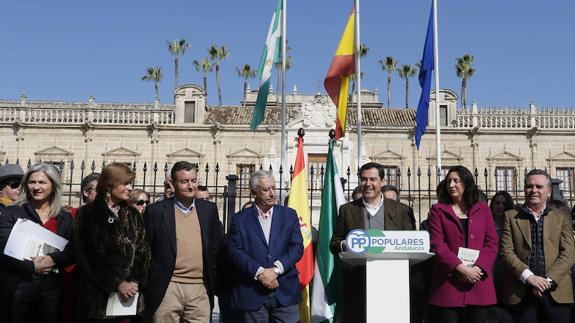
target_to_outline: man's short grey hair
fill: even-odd
[[[551,178],[549,174],[545,171],[540,169],[533,169],[527,173],[524,180],[524,186],[528,185],[527,184],[527,181],[530,176],[538,175],[542,175],[546,177],[547,179],[547,186],[551,188],[552,187]]]
[[[270,171],[264,170],[259,170],[255,172],[254,172],[250,178],[249,183],[250,192],[251,191],[256,192],[258,188],[259,179],[262,178],[270,178],[268,177],[274,178],[272,173]]]
[[[52,185],[52,193],[49,198],[50,209],[49,216],[54,217],[58,215],[62,209],[61,199],[62,195],[62,187],[60,173],[56,167],[50,164],[40,162],[30,167],[25,174],[22,180],[22,191],[20,199],[17,204],[21,205],[32,201],[31,193],[28,188],[27,182],[33,173],[40,172],[44,173],[48,178]]]

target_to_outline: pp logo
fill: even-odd
[[[366,253],[370,246],[370,239],[365,230],[356,229],[349,232],[346,238],[347,246],[349,250],[354,253]]]

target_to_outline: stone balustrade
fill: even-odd
[[[174,105],[160,104],[156,102],[152,104],[110,103],[97,103],[91,98],[87,103],[77,102],[29,102],[23,97],[22,101],[8,100],[0,100],[0,124],[22,123],[27,124],[56,124],[79,125],[85,124],[104,125],[168,125],[176,123],[176,115]],[[513,129],[575,129],[575,108],[538,108],[532,103],[527,107],[484,107],[480,108],[474,103],[473,108],[466,110],[457,110],[450,119],[449,128]],[[413,128],[413,121],[399,126]]]
[[[30,106],[22,106],[2,104],[0,103],[0,123],[48,124],[58,124],[79,125],[84,124],[107,125],[148,125],[154,123],[162,125],[174,124],[175,118],[173,107],[164,105],[158,108],[151,105],[137,105],[105,104],[101,105],[91,104],[76,105],[74,104],[34,104]]]
[[[458,111],[452,126],[458,128],[475,128],[498,129],[528,129],[532,128],[543,129],[575,129],[575,109],[565,108],[558,109],[556,108],[542,108],[537,109],[533,107],[532,109],[518,108],[485,108],[481,109],[477,112],[469,111]]]

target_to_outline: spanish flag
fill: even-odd
[[[324,81],[324,86],[331,99],[337,107],[336,130],[336,140],[344,136],[346,128],[347,106],[347,102],[348,98],[350,77],[355,73],[355,55],[354,51],[355,39],[355,6],[349,17],[342,37],[337,50]]]
[[[303,135],[298,138],[298,147],[290,190],[290,194],[288,203],[288,207],[295,209],[299,217],[300,227],[303,239],[304,249],[304,255],[296,265],[299,273],[299,277],[300,287],[302,291],[302,301],[299,306],[300,318],[300,322],[305,323],[310,322],[310,309],[309,286],[314,274],[314,258],[312,246],[312,237],[308,199],[307,179],[306,172],[303,148]]]

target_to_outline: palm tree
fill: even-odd
[[[456,58],[456,63],[455,67],[457,76],[462,79],[461,88],[461,94],[462,104],[463,108],[466,108],[466,96],[467,80],[475,74],[475,70],[472,66],[474,60],[474,56],[470,54],[466,54],[461,57]]]
[[[243,90],[243,105],[245,106],[246,101],[246,97],[247,85],[248,80],[254,78],[256,75],[256,71],[252,69],[250,65],[248,64],[244,64],[241,68],[236,66],[236,71],[238,75],[244,79]]]
[[[391,77],[392,73],[396,71],[398,67],[398,60],[391,56],[387,56],[384,60],[379,60],[379,62],[383,70],[387,72],[387,107],[389,110],[390,106],[390,91]]]
[[[158,83],[163,79],[163,74],[161,70],[161,67],[155,66],[153,67],[149,67],[146,72],[146,76],[145,74],[141,79],[143,81],[154,81],[155,99],[159,99]]]
[[[177,40],[167,41],[169,52],[175,57],[174,61],[175,71],[175,83],[174,88],[177,88],[178,84],[179,74],[179,54],[184,55],[186,51],[189,47],[190,46],[185,39],[181,38],[183,39]]]
[[[276,106],[279,106],[279,101],[280,81],[281,60],[276,64],[275,64],[277,71],[276,93]],[[291,47],[287,46],[286,47],[286,68],[285,66],[286,72],[290,69],[292,65],[293,59],[291,55],[289,54],[291,50]],[[280,60],[281,58],[281,50],[280,52]]]
[[[414,77],[418,69],[414,66],[410,65],[402,65],[398,70],[398,74],[400,78],[405,79],[405,107],[407,108],[409,107],[408,102],[409,82],[409,78]]]
[[[208,58],[204,58],[200,61],[196,60],[192,61],[195,66],[196,71],[199,72],[201,71],[203,74],[203,82],[204,90],[206,93],[206,97],[208,92],[207,87],[207,74],[212,72],[213,70],[213,66],[211,62]]]
[[[220,47],[215,45],[211,45],[208,49],[208,54],[212,62],[215,67],[216,79],[217,88],[218,92],[218,100],[220,107],[222,104],[222,99],[220,79],[219,75],[220,63],[229,56],[230,52],[228,50],[225,45]]]
[[[352,103],[353,101],[353,93],[355,92],[356,82],[356,75],[354,72],[354,74],[350,76],[350,78],[352,82],[352,88],[351,92],[349,96],[348,102]],[[362,44],[361,43],[359,50],[359,57],[361,58],[365,57],[368,53],[370,48],[366,46],[368,45]],[[363,73],[362,71],[360,77],[363,78]],[[361,89],[359,89],[359,92],[361,92]]]

